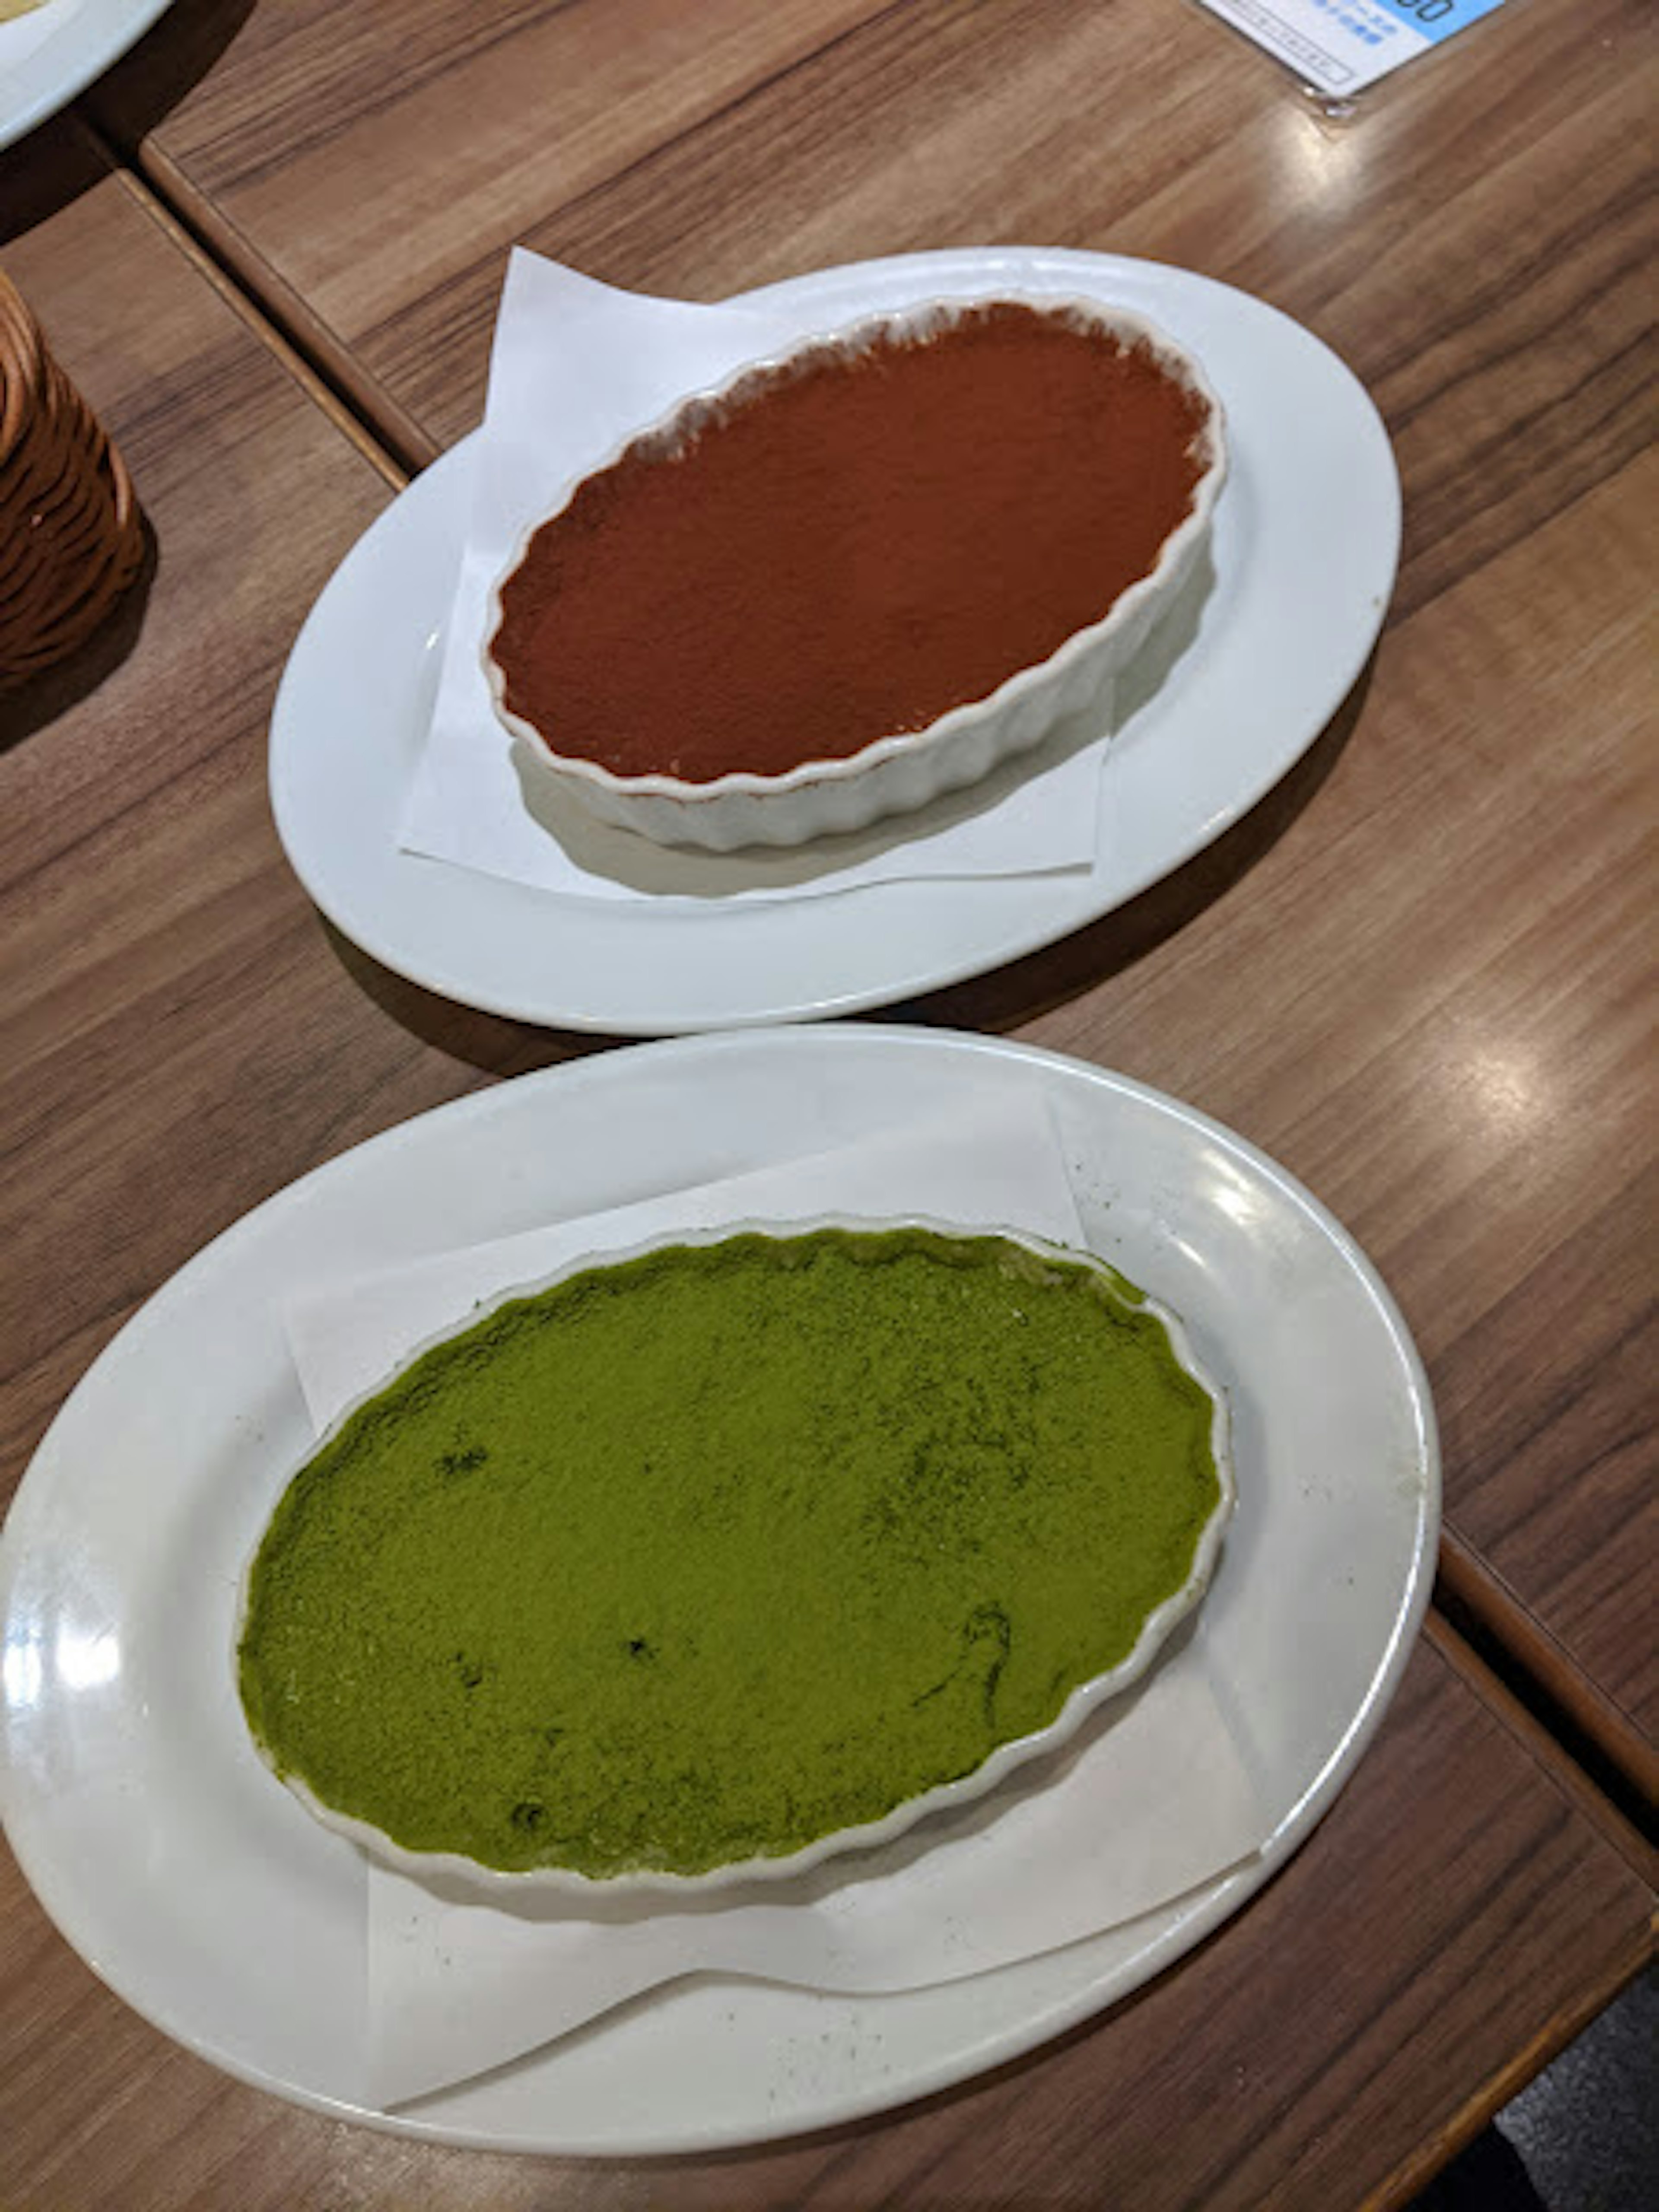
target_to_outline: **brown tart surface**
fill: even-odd
[[[1190,511],[1204,470],[1210,403],[1152,349],[1066,312],[1001,301],[959,310],[937,331],[884,335],[859,347],[827,343],[744,380],[719,404],[632,444],[536,531],[501,592],[501,618],[492,645],[507,707],[561,757],[592,762],[619,777],[663,775],[700,785],[737,773],[780,776],[811,761],[848,759],[884,738],[919,731],[1047,659],[1152,571],[1165,542]]]

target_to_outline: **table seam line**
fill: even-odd
[[[362,393],[352,392],[342,360],[333,357],[340,342],[319,326],[308,341],[260,288],[252,271],[213,231],[233,228],[211,210],[215,221],[203,224],[193,208],[180,205],[151,177],[128,161],[88,116],[77,108],[76,123],[128,197],[213,289],[262,347],[394,491],[401,491],[440,449],[410,449],[411,441],[392,432]],[[351,366],[364,383],[374,382],[353,361]],[[388,398],[387,415],[398,413]]]
[[[1438,1611],[1520,1702],[1540,1718],[1552,1739],[1561,1745],[1636,1830],[1650,1841],[1656,1806],[1659,1804],[1659,1755],[1637,1721],[1573,1657],[1570,1650],[1498,1570],[1449,1523],[1442,1528],[1434,1603]]]
[[[1492,1662],[1488,1635],[1478,1648],[1456,1624],[1457,1600],[1437,1578],[1432,1603],[1425,1622],[1424,1637],[1443,1660],[1626,1863],[1652,1891],[1659,1879],[1659,1853],[1644,1835],[1638,1811],[1628,1803],[1632,1791],[1628,1778],[1620,1775],[1618,1796],[1605,1786],[1607,1777],[1584,1762],[1574,1742],[1583,1735],[1540,1684],[1518,1667],[1513,1680]],[[1559,1716],[1563,1732],[1559,1735],[1546,1715]]]

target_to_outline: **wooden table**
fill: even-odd
[[[1364,1243],[1398,1296],[1430,1368],[1443,1433],[1447,1519],[1437,1606],[1383,1731],[1334,1811],[1276,1882],[1178,1969],[1064,2041],[947,2096],[817,2140],[719,2159],[629,2166],[507,2159],[418,2144],[321,2119],[220,2077],[112,1998],[50,1928],[9,1856],[0,1864],[0,2204],[26,2208],[745,2204],[1342,2205],[1400,2203],[1651,1954],[1653,1860],[1632,1824],[1651,1808],[1659,1683],[1654,1619],[1651,933],[1654,465],[1643,270],[1654,229],[1643,189],[1656,46],[1636,0],[1522,0],[1334,118],[1197,7],[829,0],[606,0],[478,10],[426,0],[343,13],[319,0],[184,0],[79,108],[0,159],[0,257],[127,453],[158,551],[127,617],[79,663],[0,708],[5,1033],[4,1494],[73,1381],[141,1302],[210,1236],[287,1182],[365,1136],[483,1083],[592,1047],[447,1005],[383,972],[319,923],[276,847],[264,794],[263,743],[276,681],[309,601],[405,477],[477,422],[505,251],[520,240],[610,282],[703,299],[832,261],[1010,240],[1147,254],[1255,290],[1310,325],[1366,380],[1391,427],[1407,490],[1407,551],[1392,615],[1367,678],[1299,769],[1218,845],[1127,907],[1056,946],[890,1016],[1014,1034],[1153,1082],[1233,1125],[1306,1180]]]

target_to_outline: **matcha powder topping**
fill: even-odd
[[[282,1498],[252,1569],[240,1655],[240,1692],[251,1728],[276,1770],[411,1850],[453,1851],[501,1870],[554,1865],[601,1877],[645,1869],[684,1873],[796,1849],[976,1768],[999,1744],[1047,1726],[1074,1687],[1127,1656],[1149,1611],[1182,1586],[1219,1494],[1208,1395],[1177,1361],[1162,1322],[1108,1271],[1045,1261],[1005,1239],[905,1231],[736,1237],[590,1270],[498,1310],[416,1360],[311,1458]]]

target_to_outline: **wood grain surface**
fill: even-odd
[[[1117,251],[1184,264],[1260,294],[1307,322],[1365,379],[1391,428],[1406,488],[1406,549],[1392,619],[1366,686],[1287,794],[1176,884],[1058,949],[912,1010],[925,1018],[1012,1029],[1158,1082],[1237,1125],[1304,1176],[1367,1243],[1401,1294],[1430,1361],[1445,1426],[1450,1523],[1559,1650],[1596,1684],[1608,1745],[1626,1765],[1659,1733],[1659,1509],[1652,1480],[1653,1007],[1654,675],[1659,627],[1648,584],[1659,546],[1650,270],[1656,240],[1646,121],[1659,79],[1659,38],[1638,0],[1516,5],[1331,118],[1214,18],[1158,0],[697,9],[695,33],[640,0],[494,11],[488,22],[435,3],[357,12],[346,35],[321,0],[264,0],[173,107],[155,112],[174,49],[226,13],[181,8],[98,95],[104,124],[278,310],[294,306],[318,356],[403,453],[448,442],[477,420],[505,250],[518,239],[616,283],[703,298],[863,255],[1008,239]]]
[[[155,535],[141,589],[94,650],[0,709],[1,1074],[0,1504],[68,1388],[120,1324],[206,1238],[321,1159],[485,1079],[597,1047],[454,1009],[387,975],[321,925],[282,860],[264,799],[264,736],[279,671],[311,599],[400,477],[476,420],[505,250],[520,237],[611,281],[703,297],[858,255],[1003,238],[1147,254],[1243,284],[1305,319],[1359,369],[1389,420],[1407,486],[1407,559],[1376,660],[1310,756],[1247,821],[1168,882],[1060,946],[890,1016],[1013,1032],[1160,1085],[1235,1125],[1312,1184],[1382,1266],[1427,1358],[1441,1415],[1459,1589],[1577,1696],[1571,1712],[1627,1770],[1659,1724],[1654,1607],[1652,763],[1654,517],[1645,135],[1656,41],[1635,0],[1522,0],[1334,121],[1195,6],[1070,4],[592,0],[474,9],[426,0],[344,11],[314,0],[180,0],[90,104],[134,173],[114,175],[67,122],[0,157],[0,259],[125,452]],[[1351,1789],[1286,1873],[1193,1958],[1113,2014],[998,2075],[889,2121],[735,2158],[634,2166],[505,2160],[409,2143],[300,2112],[212,2073],[113,1999],[48,1927],[9,1856],[0,1852],[0,2212],[335,2207],[1395,2204],[1652,1952],[1650,1874],[1618,1821],[1441,1624]]]
[[[1656,77],[1656,35],[1642,0],[1527,0],[1376,91],[1348,121],[1328,120],[1278,68],[1188,0],[1006,0],[677,7],[672,0],[576,0],[478,12],[410,0],[341,15],[324,0],[263,0],[193,88],[159,117],[157,83],[174,88],[173,51],[239,9],[223,0],[184,0],[95,99],[105,127],[215,221],[251,282],[274,281],[305,301],[342,349],[441,445],[480,416],[489,339],[507,247],[520,241],[620,285],[708,299],[836,261],[1002,240],[1148,255],[1243,286],[1305,320],[1348,358],[1385,407],[1413,494],[1412,602],[1608,472],[1644,438],[1642,252],[1652,238],[1644,131]]]
[[[976,2085],[831,2136],[733,2156],[633,2164],[501,2157],[396,2139],[304,2112],[217,2075],[122,2007],[49,1929],[9,1859],[0,1856],[0,2205],[8,2212],[287,2212],[314,2205],[382,2212],[514,2212],[558,2206],[649,2207],[999,2208],[1307,2208],[1315,2212],[1394,2204],[1480,2124],[1493,2101],[1555,2051],[1636,1970],[1648,1948],[1649,1889],[1470,1691],[1423,1646],[1378,1741],[1325,1824],[1277,1881],[1188,1961],[1109,2015]]]
[[[0,975],[8,1263],[0,1285],[6,1495],[57,1403],[121,1319],[197,1248],[261,1198],[366,1133],[473,1085],[475,1070],[389,1017],[353,981],[279,851],[266,802],[264,745],[276,679],[311,599],[391,495],[385,483],[122,184],[110,176],[0,249],[0,262],[36,309],[63,362],[126,453],[159,550],[138,600],[83,664],[0,705],[0,900],[8,957]],[[77,174],[81,151],[64,133],[30,155]],[[463,1051],[489,1053],[490,1025],[461,1024],[452,1034]]]
[[[1449,1523],[1506,1581],[1644,1735],[1659,1720],[1652,1313],[1654,1008],[1650,961],[1656,785],[1650,733],[1657,628],[1650,587],[1659,471],[1650,459],[1578,503],[1476,574],[1395,623],[1382,643],[1362,712],[1319,789],[1248,871],[1107,985],[1088,986],[1090,959],[1111,966],[1130,917],[1109,921],[1061,956],[1079,987],[1025,1027],[1036,1040],[1159,1083],[1252,1135],[1317,1191],[1364,1243],[1400,1298],[1430,1370],[1442,1427]],[[974,1001],[969,989],[942,1009],[953,1018]]]

